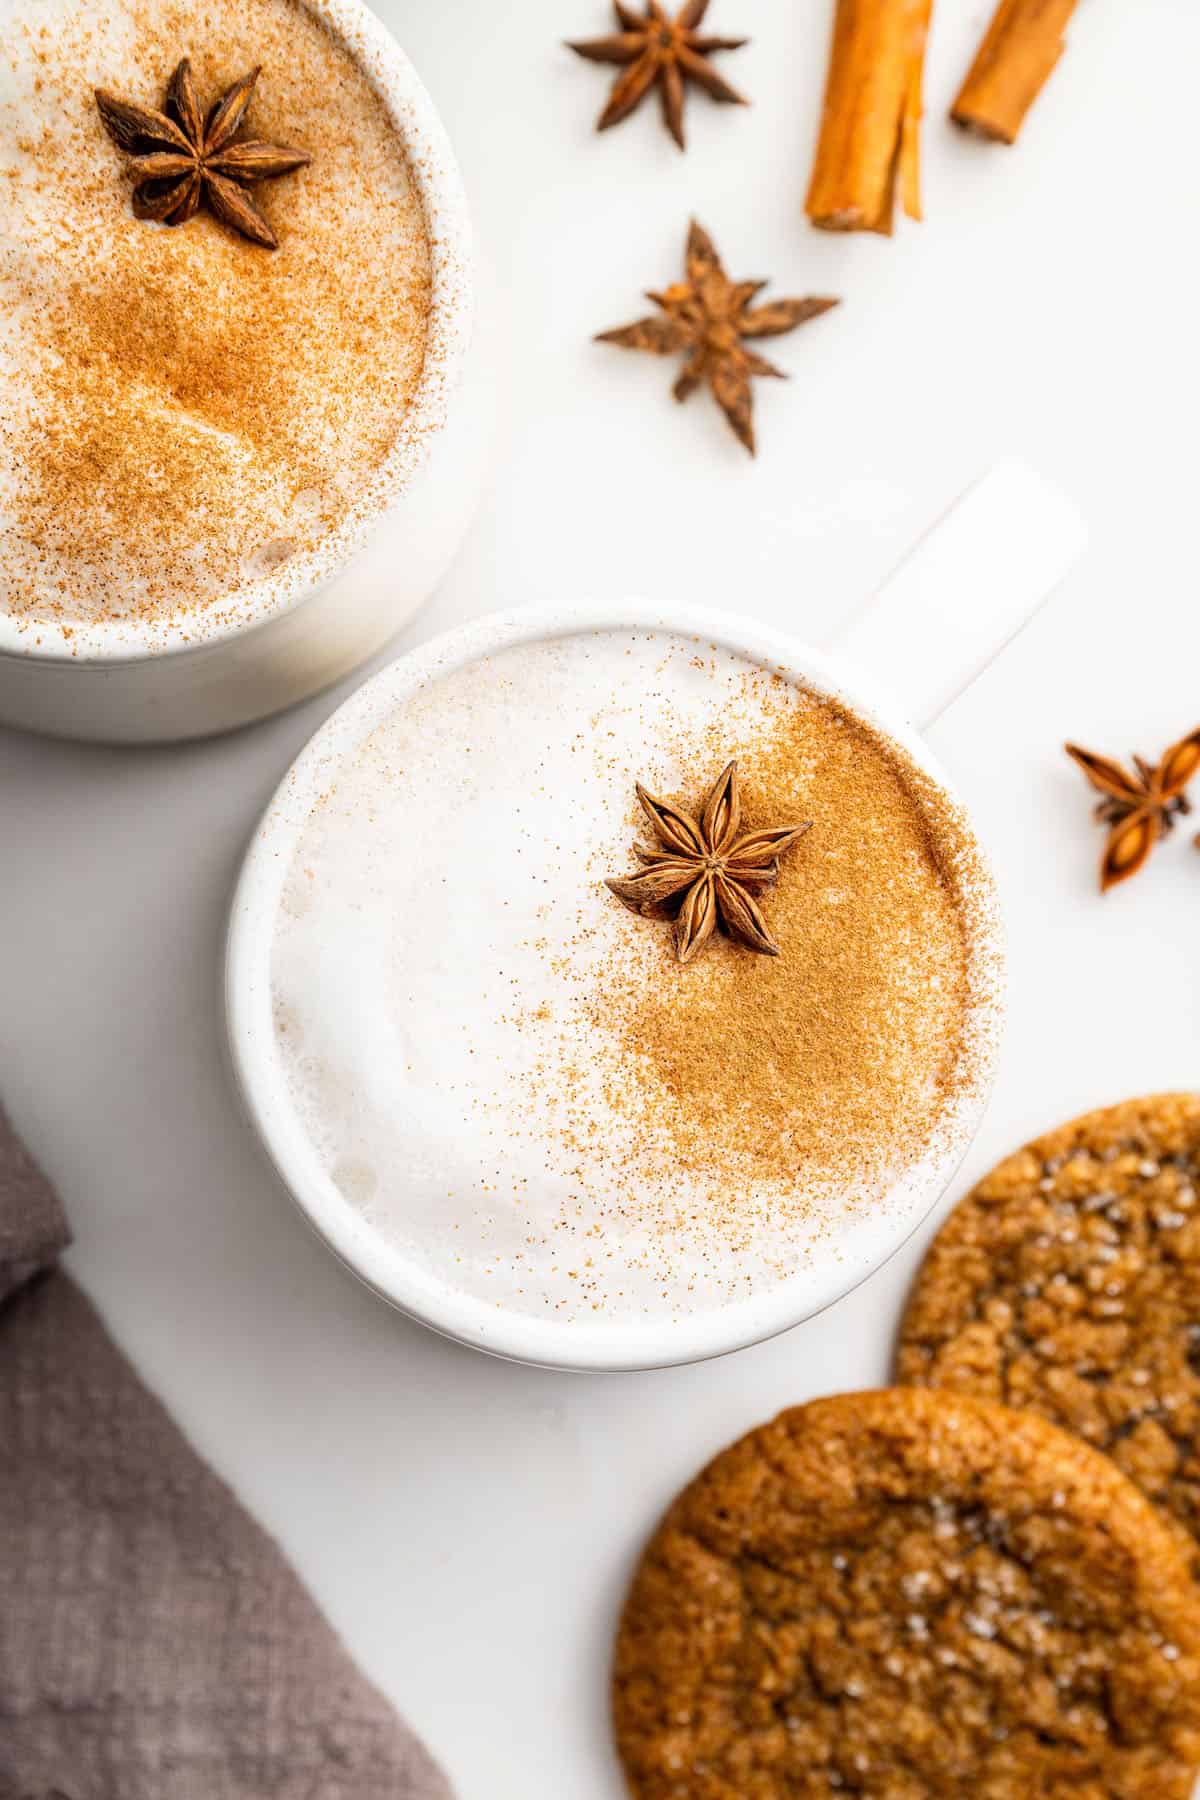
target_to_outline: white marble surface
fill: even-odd
[[[820,238],[800,217],[825,52],[828,0],[714,0],[713,25],[755,37],[726,67],[756,104],[743,112],[691,105],[692,152],[679,157],[649,111],[602,140],[589,134],[606,79],[555,47],[558,37],[606,28],[604,0],[390,0],[382,9],[425,74],[459,147],[479,222],[511,307],[512,418],[497,481],[451,578],[402,643],[501,604],[627,587],[745,609],[815,639],[826,638],[956,490],[1004,451],[1022,453],[1075,496],[1089,517],[1093,548],[1050,607],[931,734],[977,815],[1000,872],[1012,940],[1011,1022],[998,1090],[965,1175],[976,1175],[1027,1135],[1096,1102],[1198,1080],[1200,855],[1178,836],[1133,887],[1099,901],[1086,794],[1058,748],[1065,733],[1103,750],[1156,752],[1200,718],[1200,626],[1195,569],[1197,362],[1193,73],[1200,64],[1200,11],[1181,0],[1093,0],[1079,11],[1069,52],[1014,152],[953,136],[943,112],[989,9],[983,0],[940,0],[929,68],[925,222],[888,240]],[[607,1643],[632,1556],[660,1505],[710,1451],[784,1403],[885,1378],[890,1335],[919,1244],[827,1316],[723,1363],[644,1377],[567,1378],[486,1362],[393,1316],[331,1262],[272,1185],[230,1101],[221,1064],[216,958],[239,846],[288,761],[333,702],[329,699],[227,741],[162,752],[100,752],[0,733],[5,855],[0,890],[0,1084],[17,1122],[62,1188],[79,1236],[70,1260],[139,1366],[213,1461],[284,1543],[365,1666],[419,1725],[469,1800],[619,1800],[604,1716]],[[759,392],[760,460],[747,461],[702,396],[675,409],[666,366],[587,344],[589,332],[637,316],[639,289],[673,278],[690,210],[710,225],[735,274],[771,273],[781,292],[838,291],[845,306],[777,346],[795,380]]]

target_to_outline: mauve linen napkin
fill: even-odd
[[[281,1553],[195,1452],[113,1343],[95,1310],[71,1279],[52,1265],[70,1238],[60,1202],[0,1112],[0,1800],[449,1800],[450,1788],[423,1748],[358,1670]]]

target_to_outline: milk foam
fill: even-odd
[[[511,649],[429,684],[395,712],[342,766],[310,815],[292,862],[274,938],[272,968],[276,1041],[294,1109],[329,1178],[376,1228],[434,1278],[486,1302],[538,1317],[603,1319],[679,1313],[762,1292],[826,1247],[830,1222],[848,1203],[881,1196],[899,1171],[900,1139],[883,1145],[857,1196],[838,1190],[816,1164],[796,1176],[803,1193],[746,1190],[718,1214],[700,1179],[672,1180],[666,1158],[647,1157],[645,1130],[609,1102],[623,1051],[605,1023],[605,997],[617,969],[627,985],[660,978],[666,928],[635,919],[606,892],[601,878],[631,868],[633,780],[647,775],[668,792],[693,793],[711,779],[713,719],[729,743],[748,742],[786,707],[799,713],[824,703],[734,655],[661,633],[601,632]]]

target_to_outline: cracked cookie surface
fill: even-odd
[[[641,1558],[621,1620],[614,1667],[615,1735],[635,1800],[964,1800],[1188,1800],[1200,1754],[1200,1610],[1177,1535],[1110,1461],[1041,1418],[954,1393],[900,1389],[821,1400],[786,1412],[721,1453],[674,1502]]]
[[[896,1372],[902,1383],[950,1388],[1040,1412],[1108,1453],[1139,1486],[1200,1542],[1200,1094],[1171,1094],[1136,1100],[1090,1114],[1047,1134],[1003,1162],[956,1207],[932,1244],[918,1275],[901,1330]]]

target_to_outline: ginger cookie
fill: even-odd
[[[923,1262],[902,1326],[897,1368],[902,1383],[946,1387],[1038,1411],[1107,1452],[1139,1486],[1200,1541],[1200,1094],[1174,1094],[1133,1101],[1085,1116],[1035,1141],[1000,1165],[950,1215]]]
[[[1104,1800],[1188,1800],[1200,1755],[1200,1607],[1178,1536],[1110,1460],[1038,1416],[948,1392],[897,1389],[821,1400],[786,1412],[721,1453],[674,1502],[643,1555],[626,1604],[615,1649],[614,1704],[617,1744],[635,1800]]]

